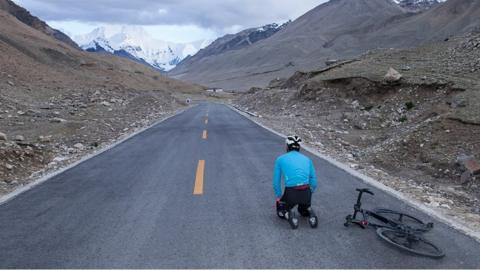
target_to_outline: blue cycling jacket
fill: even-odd
[[[296,151],[292,151],[281,156],[276,160],[275,164],[273,182],[273,186],[276,198],[280,198],[282,195],[281,182],[282,174],[284,178],[285,187],[293,187],[305,185],[309,185],[312,192],[316,191],[317,185],[317,179],[315,169],[313,163],[309,158],[302,154]]]

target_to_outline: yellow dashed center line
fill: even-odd
[[[194,189],[193,194],[196,195],[203,195],[204,174],[205,168],[205,160],[199,160],[197,167],[195,179]],[[207,131],[208,130],[204,130],[202,135],[202,139],[206,140],[208,136]],[[205,122],[206,126],[208,123],[208,111],[206,113]]]
[[[197,167],[195,182],[195,184],[193,194],[196,195],[202,195],[203,193],[204,174],[205,166],[205,160],[199,160]]]

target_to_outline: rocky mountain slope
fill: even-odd
[[[44,22],[38,18],[31,15],[29,11],[17,5],[10,0],[0,0],[0,9],[14,16],[19,20],[24,23],[42,32],[47,35],[51,36],[58,40],[63,42],[75,48],[79,48],[77,44],[73,41],[66,35],[60,31],[54,29],[49,26]]]
[[[190,65],[200,61],[208,56],[219,55],[232,50],[237,50],[248,47],[255,43],[268,38],[286,27],[290,22],[290,21],[280,25],[275,23],[266,25],[261,27],[247,29],[235,34],[228,34],[216,40],[211,44],[197,53],[183,60],[180,64],[176,66],[176,72],[187,69]]]
[[[27,182],[34,172],[48,171],[56,168],[62,164],[114,141],[120,136],[131,132],[183,107],[175,96],[180,93],[198,93],[203,88],[167,78],[161,75],[155,70],[128,60],[108,55],[91,54],[72,47],[24,23],[3,10],[0,11],[0,194],[11,190]]]
[[[121,27],[100,27],[85,35],[74,37],[75,41],[85,50],[90,52],[109,53],[136,61],[140,63],[149,65],[162,71],[167,71],[173,68],[185,58],[195,54],[208,44],[208,40],[193,42],[192,43],[180,44],[158,40],[151,37],[149,33],[139,26],[123,26]]]
[[[383,50],[371,52],[353,60],[312,72],[298,72],[287,80],[273,80],[266,89],[253,89],[239,98],[236,102],[240,107],[261,116],[257,119],[283,133],[298,134],[320,151],[334,157],[391,187],[449,215],[461,218],[470,226],[480,229],[480,139],[480,33],[461,37],[406,50]]]
[[[404,48],[444,39],[460,33],[465,33],[480,25],[480,2],[471,0],[451,0],[436,6],[424,12],[416,13],[408,12],[390,0],[332,0],[315,8],[270,37],[245,48],[206,57],[181,69],[175,69],[170,72],[172,76],[186,80],[224,88],[244,90],[252,86],[264,86],[273,78],[290,76],[297,70],[319,68],[325,66],[326,61],[332,59],[347,59],[377,48]]]

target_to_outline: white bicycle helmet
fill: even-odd
[[[300,144],[302,141],[302,140],[299,136],[293,135],[295,136],[288,136],[286,139],[286,143],[289,147],[296,148],[300,148]]]

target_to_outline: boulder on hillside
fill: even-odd
[[[390,68],[387,73],[384,77],[385,81],[389,82],[390,83],[397,82],[401,80],[403,76],[396,70],[392,68]]]
[[[480,163],[476,160],[474,158],[471,158],[464,160],[462,165],[469,173],[473,175],[477,175],[480,174]]]
[[[81,143],[77,143],[74,145],[74,149],[75,148],[79,150],[82,150],[86,147]]]
[[[0,141],[6,141],[7,139],[7,138],[6,134],[5,134],[1,132],[0,133]]]

